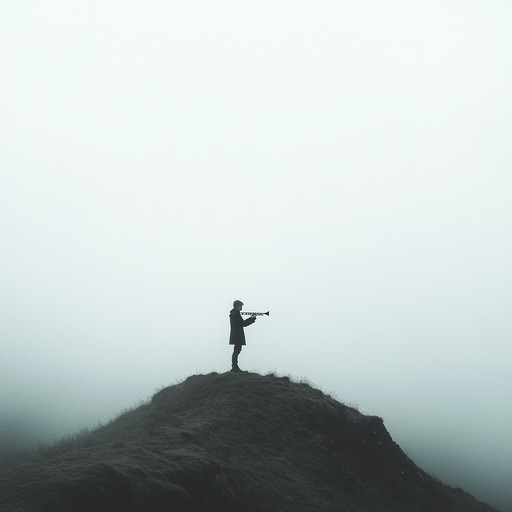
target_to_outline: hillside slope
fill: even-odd
[[[138,511],[143,512],[303,512],[357,511],[362,512],[489,512],[495,509],[478,502],[465,492],[444,486],[417,467],[392,440],[379,417],[365,415],[332,399],[306,384],[293,383],[287,378],[254,374],[214,374],[191,376],[185,381],[157,392],[150,402],[124,414],[106,426],[37,453],[0,474],[0,510],[22,512]]]

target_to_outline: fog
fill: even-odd
[[[0,1],[0,258],[0,450],[7,452],[105,422],[162,388],[195,373],[224,372],[230,368],[228,314],[234,299],[244,300],[246,310],[271,310],[246,330],[247,345],[240,355],[239,365],[246,370],[305,378],[341,401],[382,417],[392,436],[416,463],[438,478],[506,511],[512,511],[512,374],[511,370],[512,152],[512,3],[504,1],[257,1],[4,1]]]

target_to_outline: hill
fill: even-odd
[[[12,512],[84,512],[88,511],[159,512],[356,512],[490,512],[494,509],[477,501],[464,491],[443,485],[416,466],[392,439],[379,417],[363,415],[304,383],[295,383],[286,378],[253,374],[212,374],[191,376],[182,383],[161,390],[148,402],[122,415],[107,425],[36,452],[0,474],[0,510]]]

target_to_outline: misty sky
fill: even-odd
[[[392,436],[415,462],[434,475],[508,511],[512,510],[512,346],[512,143],[512,3],[506,0],[258,1],[0,0],[0,422],[33,440],[50,439],[109,419],[159,389],[192,374],[230,369],[229,314],[234,299],[244,300],[246,310],[272,311],[246,330],[248,344],[238,360],[243,369],[304,377],[345,403],[357,404],[362,412],[381,416]]]

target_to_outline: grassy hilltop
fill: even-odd
[[[107,425],[33,454],[0,474],[0,511],[13,512],[76,512],[94,511],[117,512],[341,512],[490,512],[494,509],[477,501],[462,490],[447,487],[418,468],[393,441],[379,417],[361,415],[357,410],[343,405],[306,384],[293,383],[287,378],[254,374],[212,374],[191,376],[182,383],[166,388],[155,394],[150,402],[122,415]]]

